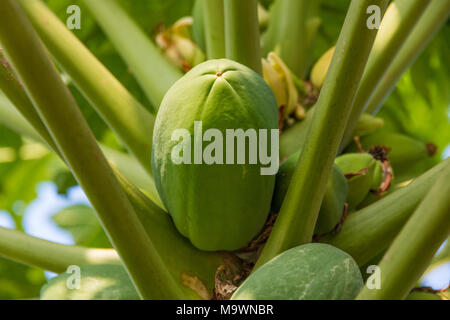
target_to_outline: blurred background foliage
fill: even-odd
[[[406,133],[426,142],[432,142],[438,146],[437,156],[421,163],[417,171],[423,171],[441,159],[444,150],[450,142],[449,110],[450,96],[450,67],[447,60],[450,55],[450,25],[448,22],[409,71],[403,77],[379,115],[385,119],[387,129]],[[27,207],[37,196],[36,191],[39,184],[45,181],[55,182],[59,194],[63,195],[77,183],[71,174],[57,158],[40,145],[23,138],[0,124],[0,211],[4,217],[8,216],[18,230],[24,230],[23,219]],[[76,4],[81,7],[81,29],[72,31],[145,107],[150,108],[150,104],[131,73],[113,46],[80,1],[72,0],[45,0],[48,6],[64,21],[68,18],[66,10],[69,5]],[[119,0],[121,4],[149,36],[153,39],[161,26],[169,26],[181,17],[191,15],[194,0]],[[93,210],[85,204],[76,204],[54,213],[52,219],[56,226],[69,232],[75,244],[93,247],[110,247],[110,244],[94,214]],[[43,271],[0,258],[0,299],[38,298],[40,287],[46,282]],[[323,0],[320,13],[321,25],[311,53],[310,66],[327,50],[336,43],[350,0]],[[99,141],[112,148],[125,151],[115,136],[82,95],[70,81],[69,77],[65,77],[70,89]],[[262,4],[269,10],[272,0],[261,0]]]

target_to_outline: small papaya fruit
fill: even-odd
[[[272,173],[262,173],[269,166],[278,168],[278,150],[273,150],[272,143],[278,136],[278,116],[276,99],[271,89],[260,75],[243,65],[226,59],[206,61],[195,67],[173,85],[164,97],[156,119],[153,138],[152,165],[156,186],[163,202],[180,233],[189,238],[194,246],[204,251],[235,250],[246,245],[260,232],[268,216],[274,187],[276,170]],[[266,136],[271,138],[267,145],[266,155],[270,153],[270,165],[264,164],[260,157],[265,151],[260,147],[264,143],[261,132],[267,132]],[[237,130],[247,134],[241,141],[230,133]],[[179,154],[182,161],[174,161],[174,154]],[[245,159],[236,157],[244,152]],[[259,139],[251,133],[259,134]],[[277,134],[272,140],[272,133]]]
[[[375,146],[381,146],[388,149],[388,157],[393,170],[395,173],[395,179],[396,183],[408,180],[419,175],[428,169],[434,162],[429,160],[436,154],[437,148],[433,143],[427,143],[402,133],[393,132],[382,129],[377,129],[371,133],[360,138],[360,145],[365,151]],[[359,148],[354,142],[345,150],[348,152],[353,152]]]
[[[232,296],[231,300],[345,300],[354,299],[359,292],[363,285],[362,276],[358,266],[352,257],[343,251],[330,245],[318,243],[310,243],[287,250],[263,265],[253,272],[241,285]]]
[[[365,136],[360,139],[361,146],[366,150],[367,150],[371,147],[378,145],[384,146],[390,148],[390,150],[388,154],[391,164],[394,168],[409,164],[434,156],[436,149],[432,144],[428,144],[407,135],[399,133],[389,132],[385,130],[378,130],[370,134]]]
[[[73,277],[73,272],[62,273],[56,277],[50,279],[47,284],[42,287],[40,296],[41,300],[141,300],[125,269],[122,265],[108,264],[101,264],[99,265],[89,265],[81,266],[79,270],[80,279],[79,288],[71,288],[67,285],[70,281],[69,277]]]
[[[340,156],[335,159],[335,163],[347,177],[349,186],[348,193],[347,202],[350,210],[354,209],[358,204],[362,202],[376,182],[374,182],[374,174],[378,171],[377,167],[381,165],[379,163],[370,153],[349,153]]]
[[[339,222],[342,216],[348,192],[348,182],[341,170],[337,165],[334,164],[328,180],[326,190],[319,214],[315,229],[315,234],[324,234],[333,230]],[[287,159],[280,167],[276,177],[275,189],[272,204],[273,211],[278,212],[282,205],[301,153],[301,151],[298,151]]]
[[[358,120],[355,127],[354,131],[352,135],[353,137],[358,136],[364,136],[384,126],[384,120],[381,118],[373,116],[372,115],[367,113],[363,113]]]

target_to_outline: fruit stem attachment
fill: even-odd
[[[446,166],[442,171],[440,176],[396,238],[388,250],[383,257],[379,265],[381,276],[380,283],[382,288],[375,290],[371,290],[366,287],[363,288],[357,298],[361,300],[383,300],[404,299],[416,283],[425,270],[432,259],[435,253],[450,233],[450,162],[446,162]]]
[[[55,66],[51,61],[48,53],[17,1],[13,0],[4,0],[0,13],[0,40],[10,61],[32,102],[69,167],[86,193],[97,213],[103,226],[115,248],[120,255],[141,297],[145,299],[173,299],[182,298],[181,291],[166,268],[144,229],[125,194],[98,146],[92,133],[68,88],[64,84]]]
[[[204,19],[204,32],[205,36],[207,59],[218,59],[226,57],[225,39],[224,8],[224,0],[199,0],[204,2],[202,4]]]
[[[311,242],[317,218],[325,191],[329,175],[343,135],[346,123],[352,107],[355,95],[377,32],[366,27],[367,16],[366,12],[368,5],[377,4],[381,8],[386,8],[388,0],[356,0],[351,2],[337,45],[323,88],[319,97],[304,148],[301,155],[275,225],[258,261],[256,267],[258,267],[280,253],[295,246]]]
[[[224,0],[225,16],[226,57],[245,65],[261,75],[262,73],[260,38],[258,19],[258,0]]]
[[[81,266],[88,264],[121,264],[120,258],[114,249],[103,249],[85,248],[77,246],[64,245],[41,239],[31,236],[19,231],[0,227],[0,255],[17,262],[32,266],[57,273],[65,272],[68,266],[73,265]]]

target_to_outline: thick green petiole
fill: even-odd
[[[98,249],[59,244],[31,236],[21,232],[0,227],[0,255],[12,260],[46,270],[57,273],[65,272],[70,265],[75,265],[79,266],[89,264],[121,264],[120,258],[114,249]]]
[[[39,0],[20,0],[21,4],[40,36],[52,55],[67,73],[96,110],[124,143],[130,152],[135,155],[138,160],[148,173],[152,173],[150,163],[154,118],[97,59],[57,17]],[[20,103],[15,105],[20,108]]]
[[[63,158],[50,135],[43,124],[38,124],[40,119],[32,118],[26,119],[18,112],[16,108],[7,98],[0,94],[0,123],[11,129],[19,134],[46,145],[50,149],[63,160]],[[127,154],[110,148],[101,144],[99,144],[109,162],[119,169],[119,171],[139,188],[144,190],[151,199],[155,203],[162,208],[164,208],[156,189],[154,181],[139,164],[135,158]],[[43,125],[47,134],[41,135],[36,129],[39,125]],[[29,112],[36,112],[30,101],[26,108],[33,107]]]
[[[116,0],[85,0],[84,3],[89,9],[95,18],[114,45],[116,49],[126,62],[132,71],[149,100],[152,104],[154,109],[155,114],[163,98],[168,89],[182,76],[181,72],[166,59],[155,45],[119,5]]]
[[[385,0],[374,1],[370,0],[353,0],[349,9],[347,15],[327,77],[317,103],[316,108],[305,144],[280,212],[271,234],[257,263],[257,267],[266,262],[283,251],[298,245],[311,242],[315,225],[330,172],[342,138],[347,120],[352,108],[355,95],[377,32],[366,27],[366,10],[369,5],[376,4],[384,9],[389,1]]]
[[[224,0],[225,10],[225,25],[226,47],[226,57],[245,65],[257,72],[257,73],[262,74],[261,56],[260,39],[258,19],[258,0]]]
[[[181,290],[166,268],[135,213],[130,203],[99,148],[93,135],[70,92],[63,82],[53,63],[49,60],[49,55],[25,14],[15,0],[4,0],[0,13],[0,42],[39,114],[68,165],[85,191],[109,237],[124,263],[141,297],[147,299],[176,299],[182,297]]]
[[[399,80],[404,73],[420,55],[442,26],[447,20],[450,14],[450,1],[444,0],[432,1],[413,30],[403,46],[398,53],[386,72],[371,99],[367,107],[366,112],[376,114],[392,91]]]
[[[378,84],[379,84],[399,50],[403,45],[421,16],[431,1],[429,0],[397,0],[391,2],[384,16],[365,70],[364,75],[361,81],[351,114],[349,118],[341,148],[344,148],[352,139],[351,135],[361,114],[365,111],[369,102],[373,95]]]
[[[203,12],[205,41],[207,57],[209,59],[216,59],[225,58],[226,55],[225,40],[224,7],[224,0],[199,0],[204,2],[202,3]]]
[[[277,0],[274,4],[271,10],[270,23],[267,31],[263,38],[263,54],[265,55],[272,51],[277,52],[283,60],[297,77],[303,79],[307,70],[309,50],[317,29],[320,24],[320,20],[316,15],[320,4],[320,0]]]
[[[450,233],[450,162],[447,162],[439,177],[396,238],[382,259],[378,266],[381,272],[380,289],[372,290],[364,287],[356,299],[364,300],[379,300],[384,299],[388,300],[399,299],[404,299],[419,279],[432,259],[435,253]]]
[[[18,109],[21,113],[30,123],[34,123],[34,128],[43,139],[45,142],[53,151],[58,152],[57,148],[40,117],[22,87],[10,65],[3,53],[0,47],[0,88],[8,98]]]

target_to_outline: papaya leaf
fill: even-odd
[[[85,205],[74,205],[58,212],[52,216],[52,220],[60,227],[70,232],[74,239],[75,244],[86,247],[110,248],[112,247],[97,218],[92,208]]]
[[[0,209],[2,209],[19,214],[24,213],[20,211],[31,201],[36,198],[36,188],[39,183],[43,181],[48,180],[52,177],[52,171],[53,171],[56,158],[49,154],[41,158],[29,160],[18,160],[5,172],[0,183]],[[22,206],[14,206],[18,201],[22,202]]]
[[[40,270],[11,261],[0,257],[0,300],[30,299],[39,297],[40,288],[45,282],[44,272]]]

